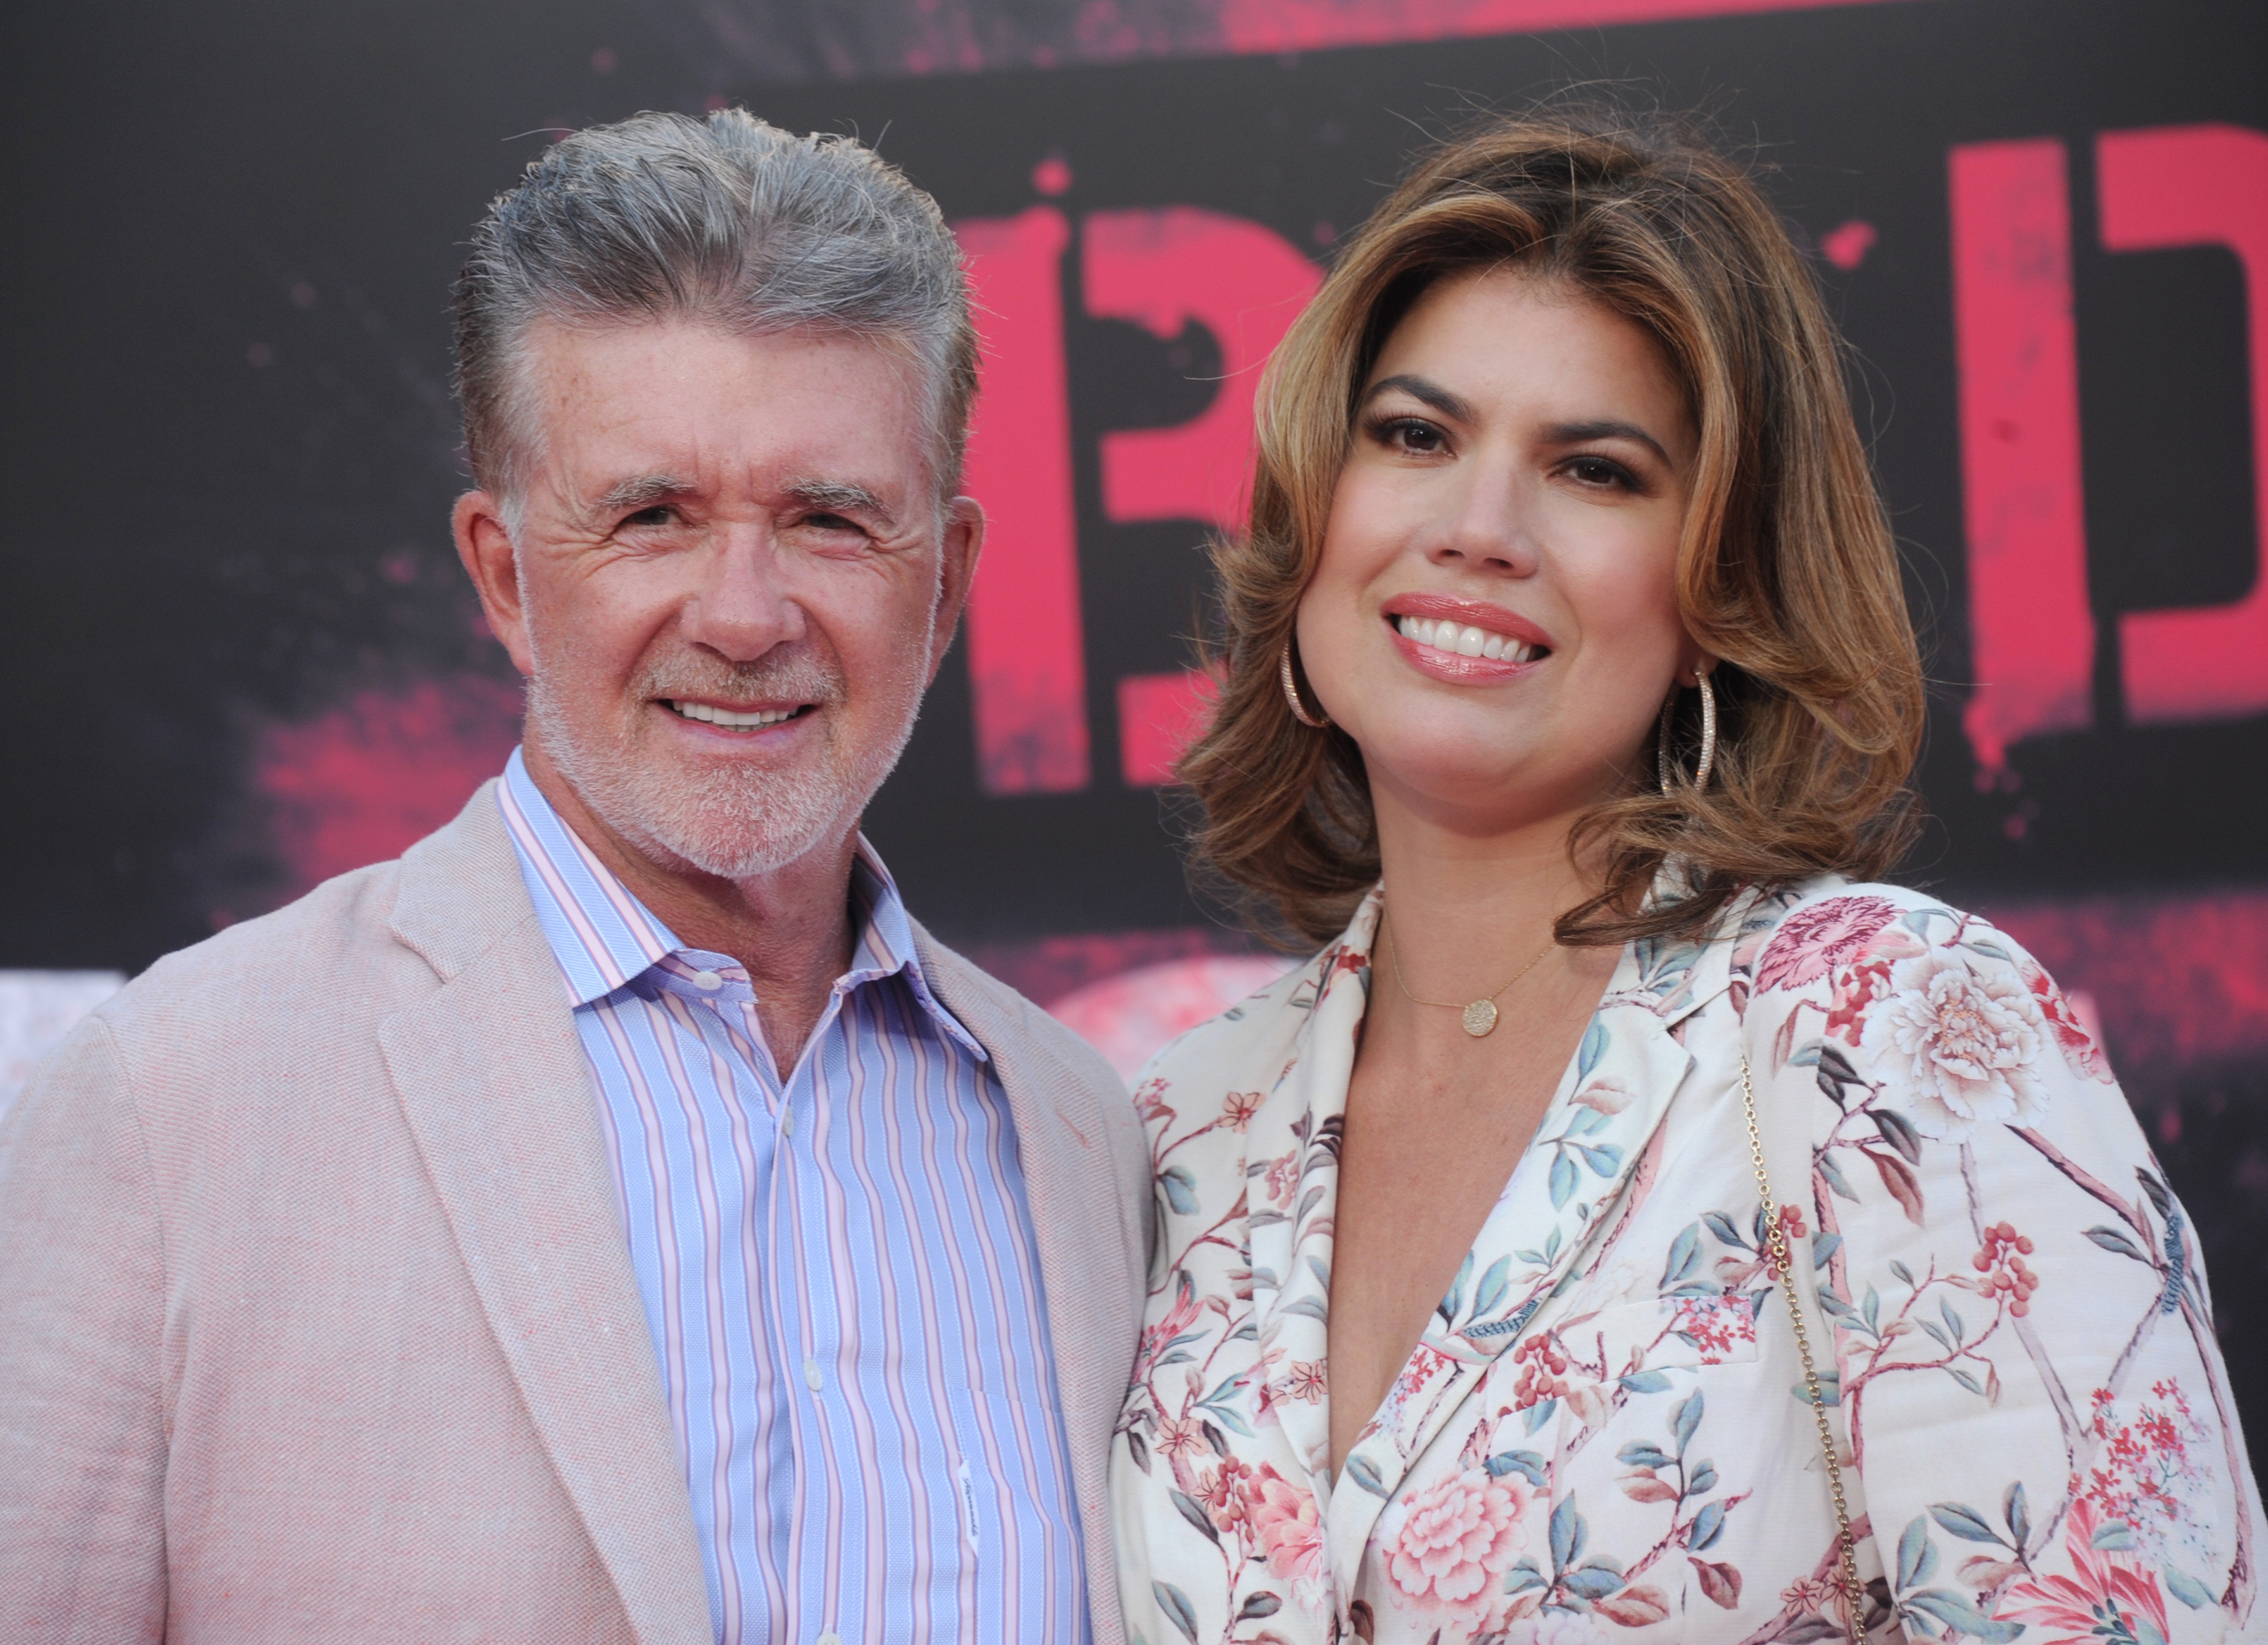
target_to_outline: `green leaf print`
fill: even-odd
[[[1193,1605],[1185,1593],[1174,1585],[1160,1581],[1152,1581],[1153,1596],[1160,1606],[1182,1634],[1195,1645],[1197,1639],[1197,1619]]]

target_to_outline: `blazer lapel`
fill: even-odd
[[[458,821],[404,858],[394,933],[441,971],[444,985],[430,997],[386,1019],[379,1032],[388,1070],[482,1308],[516,1380],[536,1430],[615,1584],[637,1638],[647,1641],[707,1641],[714,1629],[685,1479],[620,1218],[593,1085],[556,963],[537,925],[489,787],[483,787]]]

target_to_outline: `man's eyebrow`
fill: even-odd
[[[1660,442],[1645,430],[1631,423],[1611,419],[1553,424],[1545,431],[1545,438],[1551,445],[1573,445],[1613,439],[1626,439],[1641,445],[1652,451],[1665,466],[1674,469],[1676,466]]]
[[[1373,384],[1362,398],[1365,403],[1390,389],[1399,389],[1451,418],[1469,424],[1476,420],[1474,408],[1459,395],[1425,377],[1404,373],[1384,378]]]
[[[633,513],[690,494],[696,489],[690,481],[666,473],[651,473],[627,477],[612,485],[596,499],[595,509],[601,513]]]
[[[892,510],[870,489],[852,483],[819,479],[805,479],[791,482],[784,489],[786,496],[813,512],[860,514],[871,517],[887,528],[895,523]]]

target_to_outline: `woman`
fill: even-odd
[[[1822,1640],[1837,1637],[2168,1641],[2261,1637],[2254,1590],[2264,1534],[2190,1230],[2085,1027],[2034,961],[1984,921],[1874,879],[1898,859],[1922,712],[1920,673],[1889,534],[1849,410],[1837,340],[1800,256],[1749,181],[1690,140],[1554,116],[1500,122],[1426,159],[1359,233],[1270,368],[1249,532],[1219,550],[1230,638],[1218,719],[1183,770],[1207,809],[1204,855],[1293,934],[1328,946],[1285,980],[1161,1052],[1138,1088],[1160,1187],[1161,1236],[1139,1356],[1114,1457],[1123,1597],[1142,1641]]]

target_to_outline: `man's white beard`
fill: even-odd
[[[898,701],[886,735],[865,749],[845,746],[846,685],[838,664],[807,647],[770,653],[751,664],[733,666],[707,653],[693,652],[648,665],[607,726],[581,723],[563,701],[556,682],[563,670],[547,665],[547,650],[531,626],[529,642],[534,662],[528,696],[530,730],[590,811],[660,867],[694,869],[737,882],[771,873],[848,837],[909,740],[925,681],[918,655],[884,687]],[[656,760],[646,739],[650,702],[679,697],[814,703],[825,734],[816,756],[791,766],[765,769],[720,756],[674,769]]]

